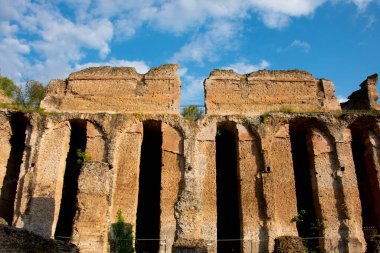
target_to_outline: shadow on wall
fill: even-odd
[[[34,217],[32,215],[30,222],[32,231],[40,235],[45,236],[50,235],[51,231],[50,233],[46,231],[48,227],[49,228],[52,229],[55,213],[55,202],[53,198],[41,197],[34,197],[31,201],[31,206],[33,207],[31,211],[31,212],[35,214],[39,214],[38,216]]]

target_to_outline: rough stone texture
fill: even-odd
[[[78,209],[76,217],[74,219],[74,226],[73,241],[78,247],[81,253],[85,253],[108,252],[108,233],[109,201],[112,173],[107,163],[96,161],[88,161],[82,166],[80,175],[78,181],[77,207]]]
[[[33,233],[20,229],[0,224],[0,251],[6,253],[43,253],[47,252],[56,253],[74,253],[78,252],[76,246],[72,244],[66,244],[60,241],[46,239]]]
[[[6,173],[7,164],[11,149],[11,145],[10,145],[9,141],[11,137],[12,133],[11,127],[9,121],[8,115],[4,114],[0,114],[0,148],[1,146],[0,153],[0,194],[2,193],[1,192]]]
[[[325,248],[341,252],[362,252],[365,246],[361,224],[361,206],[352,158],[350,124],[362,116],[353,115],[337,118],[328,113],[310,114],[292,114],[274,113],[264,117],[208,116],[194,123],[173,115],[125,115],[64,113],[45,116],[32,113],[25,116],[30,119],[31,129],[27,139],[29,152],[27,171],[22,174],[29,181],[18,188],[23,193],[16,200],[22,204],[15,215],[14,224],[49,238],[54,234],[60,204],[63,178],[70,137],[70,120],[77,119],[87,121],[87,150],[94,160],[84,168],[79,178],[78,209],[74,224],[73,242],[82,250],[91,252],[95,249],[107,251],[107,234],[111,225],[115,222],[117,209],[123,210],[126,221],[135,227],[137,205],[140,153],[142,138],[142,123],[146,120],[161,121],[163,139],[162,148],[161,214],[160,219],[161,226],[160,237],[167,240],[167,249],[178,252],[204,250],[216,252],[217,212],[216,203],[215,137],[217,125],[224,122],[236,123],[238,156],[238,173],[240,181],[241,219],[242,252],[258,251],[269,252],[274,250],[274,238],[284,235],[298,236],[296,226],[291,220],[297,213],[297,209],[289,130],[289,123],[293,120],[306,122],[310,130],[309,141],[313,156],[314,171],[318,171],[315,190],[321,207],[321,214],[326,227],[323,234],[326,238]],[[0,115],[5,126],[11,112],[3,111]],[[6,133],[0,138],[5,144],[10,137]],[[10,153],[1,153],[1,159],[6,160]],[[365,116],[376,122],[378,116]],[[371,139],[378,139],[375,134]]]
[[[331,81],[314,79],[307,72],[273,72],[263,71],[242,76],[229,71],[215,71],[206,82],[206,96],[219,94],[230,91],[231,85],[246,89],[252,94],[258,94],[260,88],[264,90],[262,104],[235,99],[231,101],[241,102],[241,107],[221,103],[220,112],[227,115],[212,115],[218,107],[209,107],[208,114],[199,120],[190,121],[168,110],[127,111],[123,106],[119,111],[135,113],[94,113],[100,110],[96,102],[89,113],[71,112],[60,112],[41,115],[35,112],[22,112],[0,109],[0,186],[3,182],[11,147],[9,140],[12,135],[9,120],[13,114],[22,113],[27,120],[25,147],[16,194],[13,225],[36,233],[46,238],[54,237],[62,198],[62,188],[68,152],[70,147],[71,123],[79,120],[86,123],[86,154],[92,158],[82,168],[78,181],[78,190],[74,222],[72,240],[82,252],[107,252],[110,227],[115,222],[117,210],[121,209],[127,222],[135,229],[139,187],[140,161],[144,122],[153,120],[161,123],[162,143],[162,154],[160,208],[160,238],[153,238],[167,241],[166,252],[217,252],[217,222],[216,141],[217,127],[222,124],[234,125],[236,134],[238,187],[240,206],[241,252],[272,252],[275,248],[275,238],[282,236],[299,236],[296,224],[290,220],[297,215],[297,199],[295,179],[290,131],[291,125],[298,121],[305,130],[310,167],[313,193],[316,201],[317,216],[323,221],[321,248],[327,252],[365,252],[366,246],[362,229],[362,208],[356,171],[361,168],[355,167],[352,145],[353,133],[362,139],[365,147],[357,152],[364,152],[366,159],[366,175],[372,178],[371,187],[378,197],[380,193],[380,116],[373,112],[355,112],[339,114],[329,112],[336,105]],[[74,73],[68,80],[51,82],[49,97],[43,102],[56,110],[81,108],[86,88],[92,93],[101,86],[91,86],[91,82],[108,79],[116,83],[134,75],[147,81],[161,83],[159,76],[171,77],[165,81],[168,85],[177,79],[173,65],[150,70],[143,78],[132,69],[101,68]],[[280,113],[268,113],[257,116],[265,102],[270,110],[286,105],[296,110],[321,110],[326,112]],[[286,88],[293,92],[292,103],[281,100],[267,100],[285,92]],[[106,96],[94,96],[96,101],[107,101]],[[380,226],[379,212],[376,208],[376,226]],[[107,96],[123,94],[111,89]]]
[[[268,119],[266,127],[262,129],[262,147],[264,159],[262,171],[263,190],[266,207],[264,214],[267,216],[265,228],[268,232],[268,238],[275,238],[282,235],[292,235],[297,236],[297,231],[294,223],[291,223],[291,219],[297,214],[296,204],[295,185],[292,161],[291,148],[288,123],[280,122],[276,118]],[[268,243],[269,251],[272,251],[274,247],[274,241],[269,239]]]
[[[354,92],[348,97],[348,101],[340,104],[343,110],[379,110],[380,106],[377,102],[378,98],[378,93],[376,87],[378,81],[378,77],[377,73],[367,77],[367,79],[360,84],[361,89]]]
[[[132,225],[134,230],[136,227],[136,214],[138,199],[138,190],[139,174],[140,156],[142,140],[142,134],[143,128],[141,123],[139,124],[129,124],[123,128],[117,129],[115,141],[114,145],[116,150],[114,150],[115,156],[113,161],[114,167],[114,178],[111,218],[112,223],[117,222],[116,215],[119,208],[124,213],[125,222]],[[124,193],[128,192],[128,194]]]
[[[305,253],[307,252],[304,246],[301,238],[288,236],[282,236],[275,239],[275,248],[274,253]]]
[[[179,131],[167,124],[162,124],[162,159],[161,184],[160,207],[161,211],[160,224],[160,235],[166,239],[166,245],[160,245],[160,252],[165,253],[165,248],[171,248],[174,242],[176,229],[177,226],[174,214],[174,206],[177,200],[178,200],[179,186],[181,175],[184,169],[183,158],[183,139],[181,134]]]
[[[315,79],[312,75],[305,71],[294,70],[290,71],[271,71],[263,70],[244,75],[237,74],[231,70],[214,70],[204,82],[205,90],[205,101],[207,114],[225,115],[236,114],[244,114],[249,115],[272,111],[286,110],[301,111],[340,111],[340,106],[334,94],[334,87],[331,81],[324,79]]]
[[[180,80],[176,73],[179,65],[168,65],[170,64],[151,69],[146,75],[138,74],[134,68],[126,67],[95,67],[89,68],[73,73],[65,80],[53,80],[50,82],[46,98],[41,102],[41,107],[47,111],[76,112],[133,112],[156,113],[170,113],[179,114]]]
[[[32,196],[30,196],[30,204],[27,216],[23,219],[28,219],[28,221],[25,225],[26,228],[40,235],[48,238],[53,236],[55,231],[55,227],[57,223],[59,213],[59,209],[62,196],[62,190],[67,154],[69,150],[70,126],[68,122],[64,122],[56,124],[52,122],[47,122],[45,131],[40,141],[35,167],[34,178],[35,187],[32,188]]]

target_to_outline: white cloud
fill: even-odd
[[[226,0],[115,0],[111,3],[107,0],[58,0],[54,1],[8,0],[0,0],[0,52],[2,57],[0,61],[2,73],[16,79],[19,83],[30,78],[45,81],[55,77],[64,77],[80,62],[84,62],[90,52],[96,52],[100,62],[108,62],[107,58],[111,51],[110,43],[116,38],[121,40],[132,37],[144,27],[158,31],[178,35],[191,32],[193,36],[183,44],[179,50],[172,55],[171,60],[177,62],[195,61],[199,64],[209,61],[217,61],[224,50],[235,48],[242,34],[244,21],[257,16],[268,27],[278,29],[288,26],[292,18],[296,18],[313,15],[316,9],[329,0],[245,0],[247,1]],[[334,2],[342,2],[355,4],[359,10],[365,10],[369,4],[378,0],[330,0]],[[297,46],[308,52],[311,46],[299,40],[292,46]],[[372,17],[368,22],[369,26],[376,20]],[[67,7],[63,13],[58,5]]]
[[[300,48],[305,52],[309,52],[311,48],[310,44],[307,42],[299,40],[295,40],[291,43],[290,47],[295,47]]]
[[[216,61],[221,50],[225,49],[229,49],[233,48],[235,40],[234,40],[238,33],[241,28],[236,23],[220,21],[210,24],[207,31],[203,33],[198,34],[192,38],[190,42],[181,47],[181,48],[178,52],[174,53],[172,57],[169,61],[178,63],[179,62],[195,61],[199,64],[203,64],[205,60],[210,61]]]
[[[182,84],[181,97],[181,104],[184,105],[189,105],[193,104],[198,105],[202,105],[204,102],[204,89],[203,82],[205,78],[206,77],[197,77],[190,75],[186,75],[181,77]]]
[[[343,103],[348,101],[348,99],[346,97],[339,95],[337,97],[339,103]]]
[[[0,23],[0,30],[5,32],[0,35],[1,43],[1,54],[3,59],[0,62],[3,74],[13,78],[17,83],[22,83],[29,79],[35,79],[46,83],[49,79],[65,77],[72,69],[73,64],[83,59],[85,56],[84,50],[93,50],[98,53],[100,58],[104,58],[109,54],[110,50],[109,44],[113,36],[113,25],[109,20],[102,18],[97,18],[81,22],[77,22],[64,17],[62,13],[55,7],[46,2],[42,4],[39,2],[17,1],[6,2],[7,9],[13,11],[8,20]],[[28,34],[30,40],[21,40],[16,37],[16,32],[23,34]],[[35,53],[35,58],[27,57],[29,53]],[[18,4],[25,8],[16,9]]]
[[[230,69],[235,71],[236,73],[243,74],[254,72],[263,69],[267,69],[270,65],[269,61],[263,60],[258,64],[256,65],[249,64],[245,62],[238,62],[225,67],[222,67],[222,69]]]

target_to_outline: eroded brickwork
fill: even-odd
[[[74,73],[64,82],[52,83],[43,108],[59,112],[41,115],[35,112],[20,112],[4,109],[0,111],[0,142],[2,146],[0,154],[0,186],[3,191],[8,168],[7,163],[12,155],[12,129],[10,121],[13,115],[21,113],[26,120],[25,145],[17,187],[12,224],[48,238],[55,236],[65,191],[64,174],[75,166],[69,166],[68,154],[73,145],[74,125],[79,124],[84,142],[84,151],[88,159],[79,168],[77,182],[68,187],[76,187],[73,224],[67,224],[72,231],[70,239],[81,252],[110,252],[109,239],[118,209],[122,211],[126,222],[136,232],[138,207],[144,199],[139,198],[141,178],[140,166],[145,125],[153,123],[160,128],[154,133],[162,140],[160,149],[161,165],[152,167],[160,175],[159,212],[152,212],[159,224],[159,238],[136,238],[141,239],[160,239],[156,250],[160,252],[216,252],[226,244],[218,242],[218,197],[218,190],[224,187],[217,179],[219,169],[217,163],[217,139],[223,126],[234,136],[236,173],[237,206],[230,206],[238,213],[240,233],[234,234],[231,239],[241,239],[239,252],[273,252],[276,237],[285,236],[305,236],[306,231],[291,220],[299,214],[303,188],[297,187],[300,177],[295,167],[296,159],[304,160],[302,169],[310,172],[309,188],[315,210],[309,210],[322,225],[316,233],[320,247],[327,252],[365,252],[366,246],[362,226],[380,226],[378,205],[380,188],[379,130],[380,118],[376,112],[330,113],[340,109],[333,94],[333,87],[330,81],[315,79],[305,72],[272,72],[264,71],[243,76],[227,71],[215,71],[205,83],[207,114],[197,121],[188,120],[179,115],[178,104],[171,108],[168,101],[179,99],[179,79],[175,74],[176,66],[165,66],[151,71],[143,77],[135,73],[133,69],[102,69]],[[128,106],[128,98],[117,100],[128,92],[114,92],[122,85],[133,84],[145,86],[147,95],[151,87],[172,87],[178,89],[153,105],[143,100],[136,102],[143,111]],[[114,101],[126,101],[126,105],[100,102],[114,93]],[[304,138],[304,151],[295,148],[295,136]],[[278,109],[282,106],[290,106],[295,112],[266,112]],[[362,207],[367,203],[375,203],[368,214]],[[222,93],[236,96],[232,101],[222,97]],[[136,82],[152,80],[152,86]],[[87,97],[90,88],[94,96]],[[111,109],[122,113],[108,113]],[[105,90],[99,80],[105,81]]]

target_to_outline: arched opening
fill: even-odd
[[[16,193],[20,170],[21,165],[23,161],[23,155],[25,147],[25,141],[26,129],[28,122],[27,118],[23,114],[19,113],[15,113],[10,117],[10,122],[12,133],[10,140],[9,140],[11,147],[10,155],[8,159],[6,169],[6,173],[3,182],[1,191],[0,204],[0,217],[3,217],[11,226],[14,212],[14,205]]]
[[[366,240],[369,240],[372,233],[380,232],[380,200],[379,198],[380,194],[379,183],[377,179],[376,164],[380,161],[377,161],[378,154],[375,154],[379,141],[377,134],[373,130],[375,129],[364,122],[358,122],[355,124],[351,125],[352,143],[352,150],[359,191],[362,210],[362,220],[364,233]]]
[[[81,159],[86,149],[86,128],[87,122],[83,120],[72,120],[70,123],[71,127],[70,144],[69,150],[66,161],[66,166],[62,191],[62,195],[59,215],[54,238],[64,240],[69,240],[72,235],[73,226],[73,222],[77,209],[77,203],[76,199],[78,190],[78,180],[82,164]]]
[[[141,149],[140,171],[139,178],[139,187],[137,213],[136,230],[136,248],[137,252],[158,252],[159,246],[160,228],[160,203],[161,181],[162,137],[161,126],[161,122],[159,121],[148,120],[143,123],[143,139]]]
[[[241,238],[240,217],[240,193],[239,195],[240,184],[238,180],[238,164],[237,159],[238,155],[237,138],[236,124],[232,122],[223,122],[225,123],[218,124],[216,138],[216,171],[217,205],[217,226],[218,252],[240,252],[240,243],[239,239]]]
[[[296,222],[298,233],[300,237],[315,237],[319,235],[319,231],[314,230],[311,224],[315,224],[319,217],[317,217],[316,208],[318,208],[317,198],[315,195],[316,190],[315,179],[312,178],[316,176],[312,174],[313,153],[310,142],[310,133],[308,133],[310,126],[308,127],[304,124],[297,122],[290,123],[290,135],[292,155],[296,189],[296,193],[298,217],[295,217],[293,221]]]

